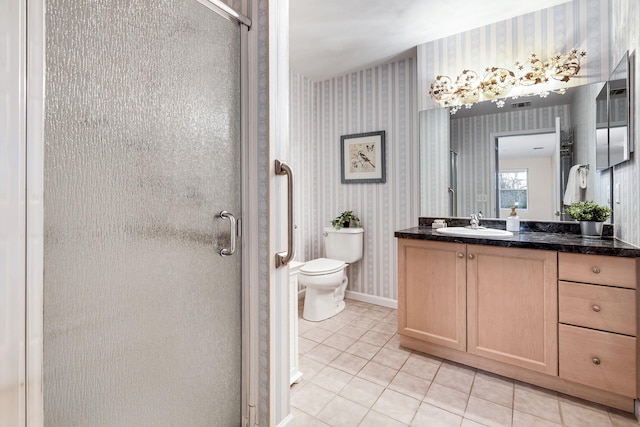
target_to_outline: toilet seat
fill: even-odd
[[[309,276],[313,276],[326,275],[334,273],[342,270],[346,267],[346,263],[342,261],[325,258],[320,258],[307,262],[304,266],[299,269],[300,273]]]

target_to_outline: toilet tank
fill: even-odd
[[[344,228],[337,230],[332,227],[325,227],[323,231],[325,251],[325,257],[332,259],[344,261],[347,263],[352,263],[361,259],[363,255],[363,228]]]

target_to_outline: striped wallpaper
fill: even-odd
[[[397,300],[396,273],[396,248],[393,234],[395,230],[417,225],[419,210],[418,151],[415,58],[409,58],[319,82],[312,82],[294,72],[291,73],[290,107],[291,121],[291,162],[297,175],[295,214],[298,227],[297,260],[309,260],[323,256],[322,228],[330,225],[330,220],[345,210],[352,210],[360,216],[365,229],[364,258],[348,269],[350,291],[392,300]],[[366,184],[342,184],[340,169],[340,135],[386,130],[386,183]]]
[[[614,204],[615,226],[616,237],[627,242],[640,246],[640,217],[639,213],[640,187],[638,182],[640,175],[640,161],[638,157],[640,146],[640,69],[638,54],[640,47],[640,28],[638,24],[640,20],[640,2],[636,0],[611,0],[611,24],[610,28],[611,44],[608,58],[612,70],[626,51],[635,52],[635,71],[634,75],[635,85],[633,96],[635,100],[634,125],[635,123],[634,141],[636,152],[630,161],[624,163],[614,167],[614,185],[619,184],[620,188],[619,192],[621,199],[619,204]]]
[[[544,56],[578,47],[587,50],[588,55],[576,85],[602,81],[625,50],[640,48],[640,30],[629,23],[640,22],[640,3],[636,0],[577,0],[572,2],[417,46],[417,59],[408,59],[320,82],[315,82],[291,72],[291,161],[297,174],[296,221],[298,226],[297,257],[300,261],[322,256],[321,228],[344,209],[353,209],[362,216],[365,228],[365,259],[350,269],[350,290],[377,297],[397,299],[395,271],[396,261],[394,230],[416,225],[419,214],[440,215],[447,211],[449,198],[434,189],[448,178],[449,134],[448,114],[442,109],[435,109],[428,97],[428,86],[436,74],[455,74],[466,68],[479,69],[492,64],[510,66],[516,59],[524,59],[533,50]],[[340,184],[339,135],[377,130],[387,130],[387,184]],[[638,207],[640,196],[637,159],[615,167],[614,180],[621,185],[622,204],[616,206],[616,237],[640,246]],[[418,129],[418,123],[427,120],[431,126]],[[636,99],[640,99],[640,85],[636,85]],[[639,107],[635,114],[635,123],[639,121]],[[420,172],[418,164],[429,165]],[[636,81],[640,78],[636,67]],[[638,132],[634,142],[638,146]]]
[[[526,60],[530,52],[536,52],[541,58],[546,58],[556,53],[565,53],[575,47],[587,51],[586,61],[583,61],[580,77],[571,80],[571,85],[577,85],[601,81],[603,76],[609,76],[608,48],[609,34],[609,0],[576,0],[575,1],[524,15],[430,42],[418,46],[418,74],[419,110],[428,109],[438,106],[428,96],[429,87],[436,75],[442,74],[455,77],[464,69],[481,71],[490,66],[498,66],[512,68],[516,60]]]

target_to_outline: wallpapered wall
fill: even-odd
[[[640,246],[640,218],[638,204],[640,197],[640,188],[637,181],[640,176],[640,166],[638,156],[640,152],[640,69],[638,55],[640,47],[640,29],[637,24],[640,20],[640,3],[636,0],[611,0],[611,25],[610,29],[611,43],[608,59],[612,70],[619,61],[625,51],[635,52],[635,72],[633,76],[635,83],[634,95],[635,101],[635,111],[634,115],[635,131],[633,138],[636,150],[631,160],[618,166],[614,167],[614,185],[620,184],[620,203],[614,205],[616,237],[633,244]]]
[[[366,229],[365,260],[351,268],[349,289],[375,296],[396,299],[395,230],[416,225],[418,214],[442,214],[448,205],[447,197],[431,190],[449,177],[445,174],[449,148],[440,142],[449,140],[448,114],[443,109],[434,109],[428,97],[428,86],[436,74],[445,73],[455,74],[465,68],[480,69],[495,64],[509,66],[516,60],[526,58],[532,50],[544,55],[567,51],[576,46],[587,50],[587,58],[576,84],[586,84],[604,80],[626,49],[635,50],[640,46],[640,30],[630,24],[640,21],[640,3],[635,0],[578,0],[418,46],[417,79],[412,74],[413,58],[322,82],[313,82],[293,72],[291,76],[291,161],[297,168],[296,219],[298,226],[297,253],[300,260],[312,259],[322,255],[321,229],[343,209],[353,209],[362,215]],[[387,184],[340,184],[339,135],[383,129],[387,131],[387,164],[389,176]],[[615,168],[614,181],[621,184],[622,205],[616,205],[616,234],[623,240],[640,246],[638,208],[640,193],[638,186],[638,161],[633,160]],[[432,108],[420,112],[420,121],[427,120],[433,124],[427,129],[418,129],[418,110]],[[432,141],[426,147],[419,147],[418,130]],[[397,88],[396,94],[382,95],[382,86]],[[398,121],[389,120],[388,111],[397,111]],[[386,77],[381,80],[382,67],[397,73],[387,72]],[[640,100],[640,85],[636,85],[635,97]],[[429,164],[422,174],[417,164]],[[634,122],[640,122],[638,107]],[[639,145],[637,131],[634,144]],[[636,66],[636,82],[640,77]]]
[[[417,225],[419,210],[417,120],[415,58],[409,58],[320,82],[313,82],[295,72],[291,72],[291,163],[297,176],[297,190],[295,196],[295,214],[298,227],[297,260],[310,260],[323,256],[322,229],[343,210],[352,210],[360,216],[365,230],[364,259],[348,268],[349,290],[374,296],[396,300],[396,247],[393,231]],[[366,184],[342,184],[340,168],[340,135],[386,130],[386,183]]]

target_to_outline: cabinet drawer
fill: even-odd
[[[630,258],[607,256],[564,253],[562,252],[558,254],[558,271],[560,280],[589,283],[630,288],[635,289],[637,286],[637,281],[636,274],[637,262],[635,258]]]
[[[636,397],[635,338],[627,336],[559,324],[559,376],[564,379],[630,397]]]
[[[559,286],[559,322],[630,335],[636,336],[636,325],[635,290],[609,287],[596,285],[573,283],[560,281]]]

